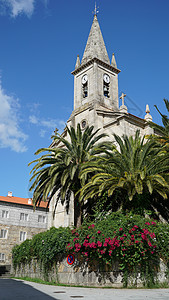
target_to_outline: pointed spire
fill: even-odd
[[[111,65],[115,68],[117,68],[117,66],[114,53],[112,54],[112,58]]]
[[[100,27],[98,21],[97,16],[95,13],[91,29],[89,35],[85,50],[83,56],[81,64],[85,64],[86,63],[92,59],[96,57],[104,62],[108,64],[110,64],[110,61],[108,55],[103,38]]]
[[[80,59],[78,54],[77,57],[75,68],[76,70],[79,66],[80,68]]]
[[[147,122],[152,122],[152,116],[150,115],[150,111],[148,103],[146,106],[146,114],[144,118]]]

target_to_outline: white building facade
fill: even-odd
[[[5,197],[0,195],[0,265],[11,265],[12,259],[12,249],[14,245],[19,244],[26,240],[26,239],[30,239],[36,234],[47,230],[48,218],[48,209],[46,209],[47,203],[42,202],[38,208],[37,206],[34,212],[32,200],[27,198],[13,197],[11,194]]]

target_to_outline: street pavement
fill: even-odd
[[[53,299],[60,300],[80,299],[89,300],[136,300],[169,300],[169,289],[111,289],[89,288],[83,288],[65,287],[46,285],[15,279],[0,279],[0,300],[55,300]]]

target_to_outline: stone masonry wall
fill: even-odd
[[[35,259],[28,265],[22,265],[16,270],[12,269],[13,274],[17,277],[23,277],[27,276],[33,278],[39,278],[43,280],[47,280],[62,284],[77,285],[82,286],[119,287],[123,287],[123,274],[120,272],[117,264],[112,266],[112,270],[108,272],[104,271],[99,271],[98,265],[93,263],[92,268],[86,264],[81,262],[76,259],[74,265],[68,265],[66,258],[63,258],[61,262],[57,263],[48,274],[48,278],[44,275],[44,271],[42,266]],[[161,283],[168,282],[166,275],[166,266],[161,260],[160,265],[160,269],[157,274],[157,280]],[[138,286],[142,286],[143,284],[140,278],[140,274],[137,275],[137,282],[133,276],[127,279],[129,280],[129,285],[136,284]]]

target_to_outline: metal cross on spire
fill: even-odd
[[[94,15],[97,15],[99,12],[98,8],[100,7],[97,7],[96,2],[95,0],[95,8],[93,12]]]

